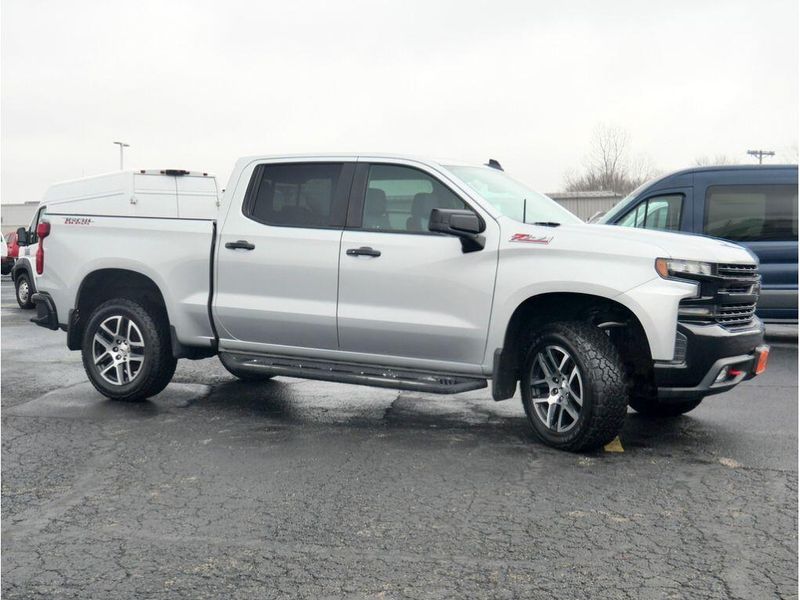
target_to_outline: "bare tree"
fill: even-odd
[[[581,172],[569,172],[565,178],[565,191],[609,191],[625,195],[653,176],[654,170],[649,160],[641,157],[634,160],[629,157],[629,135],[625,130],[615,126],[601,125],[596,128],[592,138],[591,149]]]
[[[695,166],[707,166],[726,165],[741,164],[741,161],[738,161],[725,154],[717,154],[712,157],[705,155],[696,157],[694,161]]]

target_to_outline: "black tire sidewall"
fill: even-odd
[[[84,367],[92,383],[98,391],[110,398],[117,399],[135,400],[144,399],[143,390],[151,379],[153,375],[152,371],[156,366],[156,354],[161,351],[161,341],[153,333],[157,326],[155,322],[146,312],[142,313],[136,310],[137,304],[124,300],[112,300],[103,304],[93,312],[84,330],[81,348]],[[100,325],[105,319],[117,315],[121,315],[132,320],[140,330],[145,345],[144,360],[139,372],[133,381],[121,386],[114,385],[103,379],[94,363],[93,356],[93,338]]]
[[[541,438],[548,443],[557,447],[572,445],[575,441],[583,436],[591,420],[591,414],[594,409],[595,399],[594,383],[590,375],[590,371],[581,354],[569,338],[560,331],[545,328],[532,342],[525,358],[521,384],[521,392],[524,408],[530,424]],[[568,351],[578,367],[583,385],[583,394],[582,405],[577,425],[562,433],[554,432],[546,427],[535,413],[532,402],[532,396],[530,386],[530,375],[533,363],[539,351],[549,345],[558,345],[563,347]]]

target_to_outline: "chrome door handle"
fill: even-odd
[[[353,248],[345,250],[348,256],[364,256],[377,257],[381,256],[381,252],[370,247],[363,246],[359,248]]]

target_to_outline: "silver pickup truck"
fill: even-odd
[[[222,196],[216,218],[113,216],[50,209],[38,227],[36,323],[67,332],[67,347],[82,352],[86,374],[101,394],[116,400],[140,400],[161,392],[171,379],[179,358],[197,359],[217,355],[232,375],[253,381],[281,375],[438,393],[456,393],[485,387],[491,379],[494,400],[511,398],[519,387],[531,428],[547,444],[569,450],[591,449],[616,437],[629,407],[651,416],[674,416],[695,408],[706,395],[723,392],[764,370],[768,354],[762,324],[754,314],[760,280],[754,255],[738,245],[702,237],[584,224],[557,204],[506,175],[497,163],[474,165],[383,155],[308,155],[240,159]]]

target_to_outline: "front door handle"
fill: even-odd
[[[381,252],[370,247],[362,246],[363,247],[347,249],[345,253],[349,256],[364,256],[377,257],[381,256]]]
[[[238,249],[253,250],[255,247],[255,245],[244,240],[239,240],[235,242],[229,242],[225,244],[225,248],[230,249]]]

